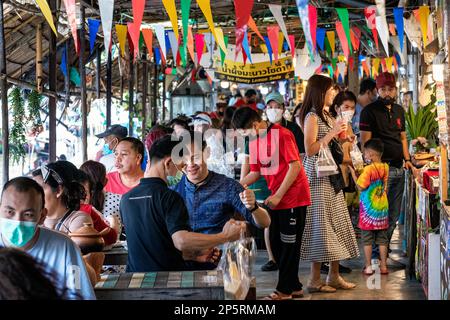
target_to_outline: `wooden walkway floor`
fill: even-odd
[[[300,261],[299,277],[304,286],[305,292],[305,297],[298,300],[404,300],[422,300],[426,299],[421,283],[416,280],[410,280],[405,275],[405,270],[389,268],[389,275],[380,275],[379,289],[368,289],[367,282],[368,277],[363,275],[361,271],[364,265],[363,253],[360,239],[358,239],[361,256],[356,259],[345,261],[342,264],[354,270],[349,274],[342,274],[345,279],[357,284],[356,288],[352,290],[338,290],[337,292],[328,294],[320,293],[309,294],[306,289],[306,285],[309,277],[310,264],[305,262]],[[257,257],[255,269],[256,273],[257,289],[257,299],[263,298],[274,291],[277,282],[278,272],[261,272],[261,266],[267,262],[267,252],[259,249]],[[392,252],[390,256],[395,260],[406,262],[405,258],[401,258],[401,239],[397,227],[391,246]],[[322,275],[324,281],[327,275]]]

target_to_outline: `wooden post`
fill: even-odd
[[[36,38],[36,79],[37,91],[42,94],[43,88],[43,80],[42,59],[42,25],[40,22],[38,25],[37,23]]]
[[[100,48],[97,48],[96,53],[96,94],[97,98],[100,98],[101,84],[101,80],[100,82],[101,76],[101,52]]]
[[[52,162],[56,160],[56,97],[49,97],[48,108],[49,106],[49,161]],[[56,52],[57,54],[56,36],[50,27],[49,29],[48,27],[49,37],[49,90],[55,92],[57,88],[56,63],[57,65]],[[49,0],[48,2],[53,15],[55,14],[56,8],[56,0]]]
[[[82,127],[81,131],[82,135],[82,156],[83,162],[87,161],[87,115],[88,111],[87,106],[86,83],[86,75],[84,54],[85,52],[85,30],[84,26],[85,18],[85,9],[83,5],[80,5],[80,14],[81,26],[79,30],[80,52],[79,60],[79,64],[81,83],[81,105]]]
[[[128,134],[129,136],[133,136],[133,126],[134,106],[134,68],[133,57],[132,53],[130,53],[129,60],[129,79],[128,83],[129,97],[128,109],[129,111],[129,130]]]
[[[142,98],[142,118],[143,116],[142,125],[142,139],[146,138],[145,137],[145,130],[147,126],[147,106],[148,84],[148,74],[147,55],[146,50],[147,49],[143,48],[144,53],[143,56],[143,77]]]
[[[106,95],[106,125],[108,128],[111,124],[111,114],[112,94],[112,64],[111,51],[108,52],[107,69],[107,74]]]
[[[3,0],[0,0],[0,85],[2,108],[2,158],[3,164],[2,168],[3,178],[3,184],[9,180],[9,122],[7,89],[6,68],[6,53],[5,46],[4,25]]]

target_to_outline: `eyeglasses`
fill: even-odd
[[[45,165],[41,165],[41,170],[43,178],[44,183],[47,183],[50,176],[52,176],[59,185],[61,185],[63,184],[63,180],[59,174],[57,172]]]

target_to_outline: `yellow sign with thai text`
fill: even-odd
[[[218,66],[215,73],[216,79],[239,83],[252,84],[276,81],[294,78],[294,68],[291,57],[285,57],[273,62],[271,65],[269,61],[251,64],[249,61],[245,65],[242,63],[229,60],[225,60],[223,66]]]

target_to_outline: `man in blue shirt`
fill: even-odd
[[[245,188],[236,181],[223,175],[208,170],[205,160],[209,158],[209,149],[202,138],[202,134],[198,132],[192,132],[183,136],[183,152],[182,163],[184,175],[180,182],[172,188],[182,196],[188,209],[191,228],[195,232],[210,234],[219,233],[229,219],[233,218],[235,212],[240,213],[245,220],[261,228],[267,228],[270,224],[270,218],[268,212],[257,205],[255,196],[253,191]]]

